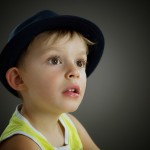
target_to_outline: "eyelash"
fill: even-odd
[[[57,65],[62,64],[62,61],[60,57],[58,56],[52,56],[48,59],[48,63],[52,65]],[[85,59],[78,59],[76,62],[77,66],[81,68],[86,68],[87,62],[87,60]]]
[[[55,65],[62,64],[62,62],[59,56],[52,56],[48,59],[48,63],[52,65]]]
[[[86,68],[87,62],[87,61],[83,59],[80,59],[76,61],[77,66],[82,68]]]

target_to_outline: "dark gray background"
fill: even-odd
[[[93,1],[61,0],[32,0],[28,1],[14,0],[1,0],[0,5],[0,51],[6,43],[10,31],[15,25],[37,11],[43,9],[50,9],[62,14],[68,14],[80,16],[89,19],[97,24],[102,30],[104,34],[106,42],[105,49],[101,62],[96,70],[88,80],[88,84],[85,96],[83,102],[78,110],[74,114],[82,123],[98,146],[103,150],[144,150],[149,149],[150,145],[150,112],[149,108],[150,104],[150,63],[149,59],[150,55],[150,28],[150,5],[145,1],[109,1],[91,0]],[[10,117],[20,100],[17,99],[4,89],[0,83],[0,134],[7,124]]]

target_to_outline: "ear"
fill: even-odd
[[[25,87],[24,83],[22,79],[18,68],[17,67],[13,67],[9,69],[6,73],[6,77],[7,81],[10,86],[11,87],[15,90],[20,91],[22,91]]]

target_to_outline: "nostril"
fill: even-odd
[[[66,74],[66,78],[70,79],[73,78],[79,78],[80,74],[78,70],[71,70],[73,71],[68,71]]]
[[[69,75],[69,78],[71,78],[75,75]]]

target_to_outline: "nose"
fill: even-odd
[[[70,66],[67,70],[65,74],[65,78],[68,79],[72,79],[79,78],[80,77],[80,73],[78,69],[76,69],[78,68],[74,66]]]

